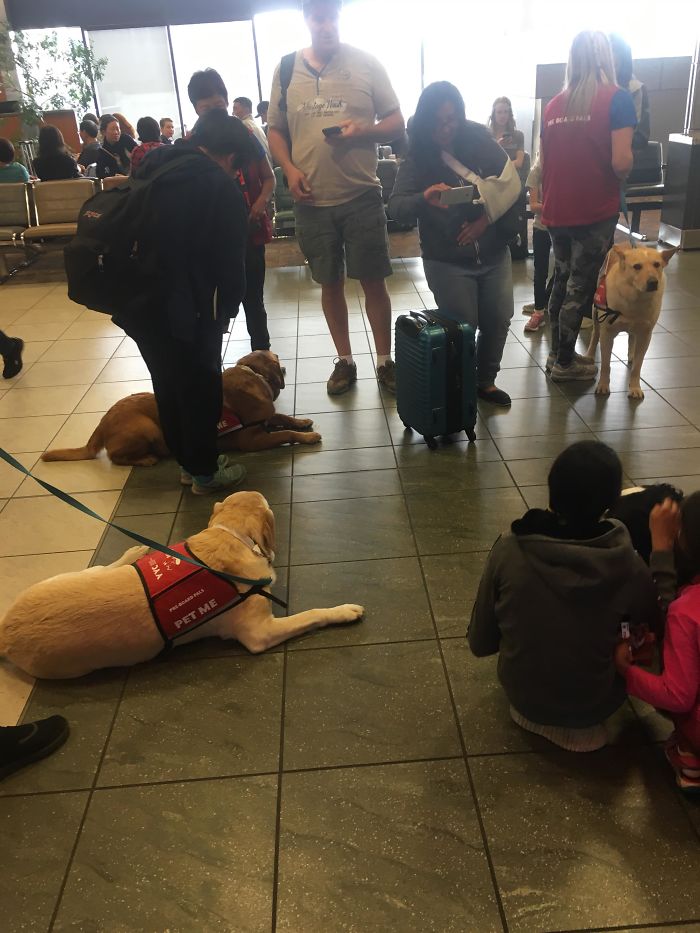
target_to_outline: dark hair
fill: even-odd
[[[409,140],[409,154],[414,158],[420,170],[424,170],[438,158],[440,149],[433,139],[437,111],[446,103],[451,103],[457,112],[458,118],[462,124],[466,123],[466,118],[464,101],[458,89],[448,81],[439,81],[428,85],[421,94],[414,114],[410,121]]]
[[[52,125],[46,125],[40,128],[38,142],[40,156],[52,156],[58,154],[64,154],[68,152],[62,133],[58,128]]]
[[[213,155],[222,156],[236,153],[235,167],[239,167],[255,160],[256,154],[253,142],[253,138],[242,122],[237,117],[229,116],[223,109],[215,109],[202,115],[195,126],[191,140],[192,144],[203,147]]]
[[[15,157],[15,150],[13,144],[9,139],[0,137],[0,162],[7,163],[13,162]]]
[[[694,492],[684,499],[681,505],[681,528],[679,541],[684,582],[689,582],[700,573],[700,492]]]
[[[270,102],[267,100],[263,100],[258,103],[256,110],[258,116],[261,116],[268,111]]]
[[[613,54],[617,82],[620,87],[627,89],[633,74],[633,63],[631,47],[622,37],[617,34],[610,34],[609,39]]]
[[[335,6],[339,12],[342,8],[342,0],[303,0],[302,7],[303,16],[306,17],[312,12],[314,8],[320,5]]]
[[[222,96],[228,105],[228,93],[225,85],[219,73],[215,70],[211,68],[204,69],[206,70],[195,72],[192,76],[187,88],[189,100],[195,108],[198,101],[215,96]]]
[[[119,122],[115,116],[111,114],[103,114],[100,119],[99,126],[99,130],[102,135],[104,135],[106,129],[112,122],[116,122],[119,126]],[[120,131],[121,133],[121,126]]]
[[[139,139],[143,143],[160,141],[160,127],[157,121],[149,116],[140,118],[137,122],[137,131]]]
[[[495,122],[495,110],[498,105],[506,105],[509,109],[509,118],[505,128],[507,133],[513,133],[516,127],[511,101],[508,97],[503,96],[495,99],[492,106],[491,114],[488,120],[488,126],[493,129]]]
[[[85,113],[81,122],[88,121],[92,122],[98,125],[99,119],[95,114],[91,113]]]
[[[573,526],[586,526],[596,523],[604,513],[615,505],[620,495],[622,483],[622,468],[618,455],[608,446],[598,441],[581,441],[570,446],[557,457],[549,473],[548,480],[550,509]]]
[[[252,102],[249,98],[245,97],[238,97],[234,99],[234,104],[239,103],[248,110],[252,112]]]
[[[174,122],[172,118],[168,117],[164,117],[159,120],[159,128],[162,130],[165,124],[165,123],[170,122],[174,124]]]
[[[79,128],[81,132],[86,134],[94,139],[96,139],[98,135],[99,129],[96,123],[90,120],[84,119],[81,123]]]

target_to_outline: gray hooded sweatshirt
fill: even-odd
[[[622,621],[653,628],[657,619],[657,596],[650,571],[634,550],[626,526],[615,520],[601,522],[586,531],[574,532],[562,525],[554,514],[533,509],[512,525],[512,532],[496,541],[482,576],[467,636],[471,650],[477,657],[499,653],[498,676],[513,707],[525,717],[537,723],[575,728],[599,724],[619,707],[626,697],[624,681],[617,676],[612,660]]]

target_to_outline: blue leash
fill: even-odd
[[[271,585],[272,578],[249,579],[236,576],[218,570],[214,570],[201,562],[187,556],[136,532],[132,531],[104,518],[67,493],[35,476],[10,454],[0,447],[0,458],[20,472],[31,478],[52,495],[76,509],[108,526],[112,527],[138,542],[152,549],[176,558],[180,561],[186,562],[215,574],[234,584],[241,584],[259,588]]]

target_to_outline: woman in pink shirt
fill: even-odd
[[[666,550],[673,550],[676,527],[681,524],[676,543],[682,578],[690,582],[681,588],[677,599],[669,606],[663,648],[663,674],[655,675],[636,666],[634,652],[630,643],[624,642],[616,649],[615,662],[619,673],[625,677],[628,693],[658,708],[673,720],[676,729],[666,744],[666,755],[675,771],[679,787],[689,793],[700,794],[700,491],[686,498],[679,511],[678,506],[668,501],[653,511],[651,521],[653,534],[655,513],[663,509],[666,513]]]

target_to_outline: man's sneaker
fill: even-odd
[[[180,483],[184,486],[192,486],[193,482],[193,475],[187,471],[182,467],[180,467]],[[226,468],[229,464],[228,456],[225,454],[220,454],[217,459],[217,468]]]
[[[584,362],[575,359],[567,366],[563,366],[558,363],[554,363],[551,373],[552,382],[585,381],[595,380],[597,374],[597,365],[588,359]]]
[[[547,375],[551,374],[552,369],[556,361],[556,353],[549,352],[545,366],[545,371]],[[592,367],[596,366],[595,361],[578,353],[574,353],[574,360],[583,364],[587,364]]]
[[[345,393],[357,380],[357,368],[354,362],[350,363],[339,357],[335,362],[335,367],[333,372],[327,382],[327,393],[330,395],[339,395]]]
[[[63,745],[69,734],[69,725],[64,717],[56,715],[45,719],[18,726],[0,728],[0,780],[25,766],[46,757]]]
[[[535,303],[528,303],[522,306],[522,313],[525,315],[532,315],[535,311]]]
[[[524,332],[535,332],[546,325],[545,312],[534,310],[528,322],[524,326]]]
[[[2,355],[4,364],[3,373],[3,378],[8,379],[12,378],[20,373],[23,367],[22,354],[24,347],[24,342],[19,338],[8,338],[12,348],[7,353]]]
[[[192,476],[192,492],[197,495],[203,495],[220,492],[237,485],[243,480],[246,474],[246,470],[242,465],[236,464],[232,464],[227,466],[219,466],[215,474],[208,476]]]
[[[379,384],[385,387],[390,393],[396,394],[395,364],[393,360],[389,359],[386,363],[378,367],[377,372],[377,376]]]

